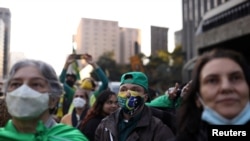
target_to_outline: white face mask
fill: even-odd
[[[250,111],[249,113],[250,106],[250,102],[247,103],[245,107],[241,112],[241,113],[232,119],[230,120],[222,116],[210,107],[206,106],[204,102],[198,94],[198,96],[199,100],[203,106],[204,110],[203,110],[201,119],[208,122],[208,123],[216,125],[240,125],[244,124],[250,120]]]
[[[31,119],[36,118],[41,115],[44,111],[48,109],[49,98],[49,94],[47,93],[41,93],[37,91],[34,90],[25,84],[22,85],[22,86],[13,91],[9,92],[7,92],[6,97],[6,102],[8,111],[12,117],[18,118],[21,119]]]
[[[73,99],[73,104],[75,108],[83,108],[86,103],[86,100],[82,98],[78,97],[77,97]]]

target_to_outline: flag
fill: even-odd
[[[132,70],[133,71],[139,71],[144,72],[144,70],[142,62],[139,56],[137,55],[132,56],[130,58],[130,62]]]
[[[80,76],[80,72],[77,60],[75,60],[71,65],[73,72],[76,74],[77,80],[81,80]],[[75,51],[74,47],[72,47],[73,51],[71,52],[74,54],[76,54],[76,49]]]

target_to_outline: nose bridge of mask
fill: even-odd
[[[80,97],[76,97],[76,99],[75,97],[76,101],[85,101],[85,99]]]
[[[140,96],[140,94],[138,92],[130,90],[122,92],[117,93],[119,94],[117,95],[124,98],[128,97],[127,96],[128,91],[130,94],[130,96],[135,97]]]
[[[33,89],[26,84],[23,84],[23,85],[14,90],[10,92],[7,93],[11,93],[15,91],[15,95],[17,96],[24,97],[30,96],[31,97],[36,97],[41,95],[41,93]],[[46,94],[48,93],[43,93]]]
[[[130,95],[134,97],[140,96],[140,94],[139,93],[135,91],[129,90]]]

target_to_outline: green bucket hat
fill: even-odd
[[[123,74],[121,78],[121,82],[120,86],[127,83],[131,84],[135,84],[141,86],[145,89],[146,92],[148,92],[148,79],[146,75],[142,72],[129,72],[124,74]]]

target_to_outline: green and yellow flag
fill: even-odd
[[[80,75],[80,70],[78,65],[78,61],[76,59],[71,65],[72,69],[76,75],[77,76],[77,80],[81,80]],[[75,54],[76,54],[76,49],[75,51],[74,47],[72,47],[72,53]]]

